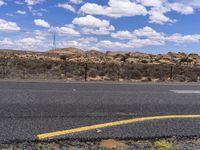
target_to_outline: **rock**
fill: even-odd
[[[111,139],[107,139],[109,140],[104,140],[100,142],[99,146],[103,148],[110,149],[124,149],[128,147],[129,146],[124,143],[120,141],[118,141]]]

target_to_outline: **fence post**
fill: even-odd
[[[117,77],[118,75],[118,83],[120,80],[120,69],[118,67]]]
[[[88,67],[87,63],[85,63],[85,81],[87,81],[87,75]]]
[[[26,68],[24,68],[23,73],[23,79],[26,79]]]
[[[5,77],[5,69],[3,65],[2,67],[2,79],[6,78]]]
[[[173,73],[174,67],[172,65],[170,68],[170,80],[173,80]]]
[[[66,78],[67,72],[66,74],[67,70],[66,67],[67,69],[67,61],[65,59],[64,64],[64,75],[66,80]]]

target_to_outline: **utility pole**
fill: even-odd
[[[172,65],[170,68],[170,80],[173,80],[173,73],[174,67]]]

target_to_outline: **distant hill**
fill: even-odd
[[[74,48],[59,48],[61,49],[57,49],[48,51],[48,53],[54,53],[62,55],[76,55],[79,54],[77,55],[84,54],[84,51],[80,49]]]
[[[125,62],[130,63],[135,63],[156,64],[174,64],[195,65],[200,65],[200,57],[198,54],[192,53],[188,54],[181,52],[177,53],[171,52],[166,53],[168,54],[160,54],[156,55],[138,52],[134,52],[114,51],[109,51],[105,52],[105,53],[100,51],[94,50],[85,51],[81,49],[75,48],[69,47],[71,48],[63,48],[51,50],[44,52],[25,51],[15,50],[0,50],[0,56],[1,58],[5,58],[5,57],[9,59],[15,58],[28,59],[45,59],[57,61],[63,61],[59,58],[63,55],[65,55],[69,61],[78,61],[83,62],[88,61],[96,63],[107,62],[121,63]]]

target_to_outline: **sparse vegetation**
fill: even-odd
[[[160,81],[170,81],[171,67],[173,65],[173,80],[180,82],[195,82],[199,81],[200,77],[200,65],[197,66],[199,58],[198,54],[189,54],[187,55],[183,53],[169,53],[165,55],[150,55],[142,53],[128,53],[112,52],[102,53],[95,51],[90,51],[85,53],[80,50],[72,49],[74,51],[65,51],[65,49],[60,50],[62,51],[57,50],[51,51],[48,53],[28,52],[12,51],[0,51],[0,78],[3,79],[56,79],[79,80],[85,80],[85,64],[88,63],[88,71],[87,69],[88,80],[96,78],[96,79],[118,81],[118,80],[123,81],[129,80],[136,81]],[[195,62],[195,64],[191,63]]]
[[[166,140],[161,140],[154,142],[154,146],[159,150],[173,150],[173,145],[169,142]]]

